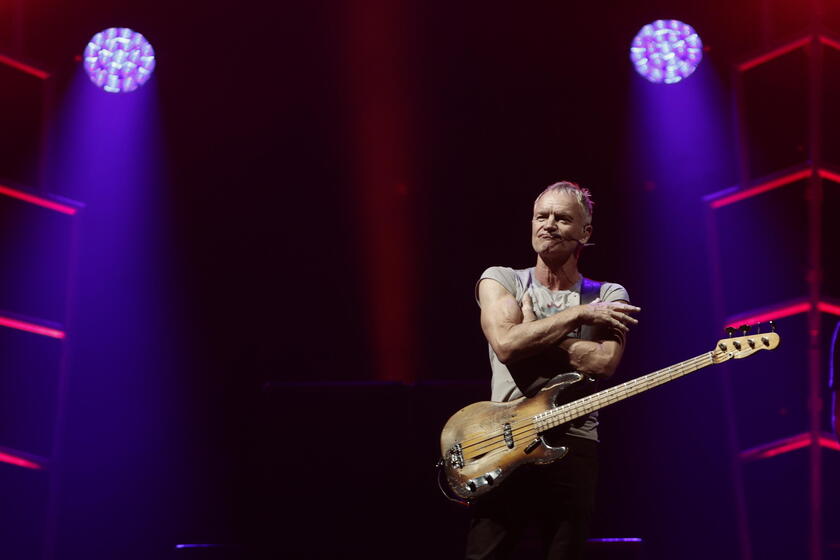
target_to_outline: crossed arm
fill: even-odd
[[[478,294],[481,307],[481,324],[484,334],[500,361],[508,364],[536,354],[552,347],[559,347],[569,354],[571,364],[580,372],[597,376],[609,376],[614,372],[621,358],[625,336],[630,326],[637,324],[637,320],[629,315],[641,309],[623,301],[609,302],[596,301],[590,304],[571,307],[543,319],[536,319],[530,299],[526,294],[521,308],[513,296],[497,280],[485,279],[479,283]],[[581,340],[567,336],[582,325],[605,326],[615,335],[608,339],[597,341]]]

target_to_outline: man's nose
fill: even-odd
[[[556,228],[556,220],[554,216],[549,216],[546,221],[545,223],[545,227],[553,229]]]

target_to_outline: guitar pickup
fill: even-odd
[[[504,423],[503,434],[504,440],[508,448],[511,449],[514,447],[514,440],[510,423]]]

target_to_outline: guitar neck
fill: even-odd
[[[649,374],[639,377],[591,395],[546,411],[535,416],[534,421],[540,431],[552,428],[589,414],[597,410],[653,388],[713,364],[714,351],[703,354]]]

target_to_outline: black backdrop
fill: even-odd
[[[117,24],[141,30],[154,44],[159,58],[155,77],[166,160],[163,208],[141,224],[172,233],[153,241],[175,256],[164,276],[173,304],[155,316],[169,326],[149,325],[148,344],[164,341],[143,375],[152,389],[129,396],[155,420],[120,416],[123,396],[112,398],[98,371],[109,366],[78,352],[70,384],[58,548],[60,557],[155,558],[178,542],[267,543],[294,556],[365,552],[370,557],[391,557],[395,548],[424,558],[440,542],[440,557],[459,557],[465,514],[437,498],[431,479],[438,425],[454,409],[485,394],[486,353],[472,292],[476,277],[489,264],[529,265],[528,222],[532,197],[546,184],[566,177],[591,187],[596,201],[594,249],[587,251],[581,266],[592,277],[621,281],[644,310],[622,366],[622,377],[643,373],[709,349],[718,336],[712,316],[700,196],[735,183],[734,160],[719,162],[688,195],[632,165],[631,86],[637,78],[628,61],[628,44],[641,25],[664,16],[692,22],[708,46],[704,72],[719,75],[718,105],[728,123],[728,67],[735,58],[761,46],[764,39],[794,32],[808,16],[781,3],[538,3],[520,7],[505,3],[411,2],[396,10],[374,2],[113,4],[98,0],[79,5],[42,0],[24,6],[23,52],[66,78],[74,69],[73,57],[95,30]],[[645,537],[650,558],[734,557],[737,548],[734,509],[718,373],[708,373],[603,414],[603,471],[597,535]],[[400,211],[410,225],[406,252],[413,263],[414,385],[376,383],[376,343],[368,328],[374,306],[390,303],[370,299],[359,231],[356,110],[353,76],[366,72],[365,61],[348,55],[348,41],[365,33],[355,13],[385,13],[379,24],[398,42],[394,90],[402,110],[398,137],[408,152]],[[125,434],[144,433],[153,456],[102,459],[133,447]],[[147,354],[134,340],[122,340],[111,350],[123,360]],[[77,308],[104,295],[96,282],[79,286]],[[80,344],[97,339],[102,321],[81,320]],[[82,195],[56,177],[46,188],[71,197]],[[129,289],[109,288],[117,309],[133,296]],[[83,257],[81,277],[94,267],[93,256]],[[718,132],[722,143],[733,142],[728,124]],[[6,18],[6,45],[11,49],[12,22]],[[91,429],[102,421],[113,423],[108,431]],[[94,217],[97,200],[86,200]],[[387,199],[375,210],[389,212]]]

